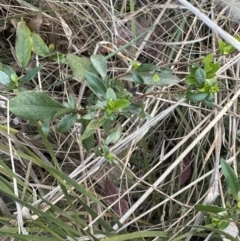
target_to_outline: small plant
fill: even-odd
[[[189,100],[197,102],[198,101],[204,101],[207,105],[207,106],[211,107],[213,103],[215,98],[214,94],[219,92],[219,86],[217,80],[216,73],[219,69],[221,65],[217,62],[218,63],[213,63],[213,54],[210,54],[205,57],[204,56],[203,63],[204,67],[202,68],[197,64],[193,64],[190,69],[190,75],[188,75],[185,79],[185,81],[188,85],[188,89],[186,95],[186,96]]]
[[[57,127],[57,132],[66,132],[76,123],[82,123],[83,131],[78,141],[82,142],[86,150],[94,149],[96,154],[105,156],[109,161],[113,161],[114,157],[109,150],[109,146],[119,140],[123,131],[121,125],[122,120],[127,117],[137,116],[141,118],[149,118],[149,116],[144,110],[144,105],[136,101],[131,93],[125,89],[124,84],[120,81],[110,77],[107,71],[107,57],[98,54],[90,56],[90,59],[77,56],[73,54],[62,55],[58,53],[54,53],[54,47],[51,43],[48,47],[39,34],[31,31],[23,20],[17,24],[16,55],[17,60],[23,71],[20,78],[9,65],[0,64],[0,83],[6,86],[6,91],[13,90],[16,92],[22,92],[10,100],[10,110],[16,115],[22,118],[29,120],[31,124],[40,125],[42,133],[46,135],[50,132],[50,121],[56,121],[60,120]],[[86,107],[76,106],[76,101],[74,95],[69,95],[68,102],[59,103],[41,91],[30,92],[26,92],[24,85],[36,76],[43,67],[39,66],[29,70],[24,74],[25,70],[29,63],[32,53],[39,55],[61,63],[67,62],[71,69],[75,78],[86,82],[87,86],[92,92],[88,98]],[[173,75],[171,69],[161,69],[154,65],[150,64],[139,64],[133,61],[132,64],[133,68],[129,79],[137,84],[161,86],[178,82],[180,80]],[[123,79],[128,80],[129,76],[124,76]],[[95,141],[97,136],[97,142]]]
[[[235,49],[230,43],[226,42],[225,42],[221,39],[220,38],[218,42],[219,48],[219,52],[224,55],[227,55],[232,53],[236,50]],[[240,36],[237,35],[233,37],[235,38],[235,39],[239,41],[240,41]]]
[[[54,52],[54,46],[55,45],[51,44],[47,46],[44,41],[39,34],[30,31],[29,27],[26,25],[25,21],[21,20],[17,25],[16,34],[16,47],[15,45],[16,53],[16,57],[18,62],[22,69],[20,76],[8,65],[0,63],[0,84],[6,86],[5,91],[9,91],[14,90],[15,92],[22,91],[26,91],[24,84],[28,83],[32,79],[33,79],[42,68],[42,66],[38,66],[34,68],[29,70],[25,74],[24,72],[30,61],[32,53],[36,54],[42,57],[48,57],[50,60],[55,61],[62,63],[66,62],[66,58],[63,54]]]
[[[226,204],[226,208],[221,207],[212,205],[203,205],[201,204],[195,205],[195,209],[209,214],[212,226],[218,228],[219,230],[223,230],[227,228],[230,224],[230,223],[234,223],[237,222],[238,218],[238,214],[240,210],[240,197],[239,193],[240,189],[239,181],[236,175],[233,170],[227,162],[223,159],[221,159],[221,164],[223,175],[224,175],[228,192],[231,196],[230,196],[228,201]]]

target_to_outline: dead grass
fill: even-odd
[[[181,91],[185,86],[183,81],[176,85],[153,89],[159,94],[146,96],[143,100],[147,111],[153,118],[150,122],[137,119],[126,119],[122,124],[125,131],[120,141],[111,148],[121,164],[117,166],[111,165],[102,158],[97,157],[91,153],[87,153],[76,140],[80,134],[77,124],[69,133],[60,134],[55,131],[56,123],[52,123],[49,141],[64,173],[83,185],[86,190],[90,190],[99,200],[104,189],[106,176],[119,187],[130,208],[120,220],[129,232],[140,230],[158,230],[172,233],[172,238],[189,232],[188,225],[193,225],[197,214],[193,208],[196,203],[203,202],[205,198],[220,205],[224,205],[224,193],[219,197],[218,163],[221,156],[230,161],[237,172],[238,139],[236,138],[239,124],[238,103],[239,63],[230,64],[234,58],[239,59],[239,54],[235,53],[229,56],[219,56],[217,49],[218,36],[195,16],[184,7],[170,1],[137,1],[132,12],[129,11],[125,1],[88,1],[77,0],[71,1],[54,1],[46,0],[32,1],[2,0],[0,4],[0,61],[11,65],[15,71],[21,72],[14,58],[15,32],[14,23],[23,17],[33,25],[48,44],[54,43],[58,51],[64,53],[73,53],[89,57],[96,51],[96,46],[100,45],[97,51],[105,55],[114,50],[157,23],[156,27],[152,29],[134,45],[121,52],[122,56],[109,59],[109,71],[112,76],[118,76],[127,71],[130,65],[128,59],[154,63],[160,66],[169,66],[182,80],[188,74],[190,62],[199,61],[199,58],[209,53],[213,53],[224,68],[219,71],[221,91],[218,95],[214,108],[209,110],[201,103],[191,103],[185,100],[181,101]],[[56,179],[41,167],[31,163],[22,156],[14,154],[14,159],[18,175],[27,182],[31,190],[67,212],[69,207]],[[40,78],[43,89],[52,97],[65,102],[70,93],[75,96],[79,104],[84,102],[89,92],[85,91],[82,99],[78,99],[82,84],[73,79],[56,86],[52,85],[71,74],[68,66],[55,63],[39,58],[39,64],[45,66]],[[34,156],[48,164],[53,163],[36,129],[21,119],[16,125],[12,116],[9,125],[20,133],[12,137],[13,148],[27,154],[29,149]],[[229,33],[233,35],[238,32],[239,25],[232,24],[228,14],[212,7],[208,1],[193,1],[196,6]],[[0,157],[9,167],[11,155],[7,146],[8,137],[4,134],[3,127],[8,125],[6,109],[0,109],[1,116]],[[82,219],[96,231],[94,220],[78,202],[78,198],[73,195],[72,200]],[[190,178],[181,185],[182,161],[187,155],[191,169]],[[109,216],[109,211],[92,203],[83,194],[81,198],[99,214],[98,218]],[[46,213],[50,208],[39,198],[28,194],[27,200],[21,192],[23,200],[33,203],[39,201],[38,207]],[[39,79],[27,85],[28,91],[38,88]],[[7,98],[13,94],[1,91],[1,95]],[[36,66],[36,59],[32,58],[30,68]],[[107,49],[100,42],[107,41]],[[114,230],[123,230],[115,225]],[[209,181],[212,175],[215,182]],[[203,240],[197,237],[191,240]],[[41,17],[36,13],[41,12]]]

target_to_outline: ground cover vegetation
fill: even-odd
[[[101,1],[79,0],[66,1],[2,0],[0,4],[0,212],[0,240],[129,240],[238,240],[239,215],[240,203],[238,174],[239,132],[239,45],[238,1],[164,1],[133,0],[125,1],[113,0]]]

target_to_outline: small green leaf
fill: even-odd
[[[87,138],[88,138],[93,135],[96,131],[97,130],[93,129],[86,128],[84,132],[78,140],[80,142],[86,139]]]
[[[139,84],[143,84],[144,82],[144,81],[141,75],[139,73],[138,74],[136,70],[132,69],[131,73],[132,75],[132,77],[135,83]]]
[[[144,108],[142,104],[133,103],[129,103],[131,104],[127,107],[128,113],[129,111],[131,115],[134,114],[134,115],[138,115],[142,112]]]
[[[196,70],[195,74],[195,78],[197,85],[201,88],[203,87],[206,79],[206,72],[202,69],[200,68]]]
[[[224,48],[225,46],[225,44],[222,39],[219,39],[218,44],[219,46],[219,50],[221,54],[225,54]]]
[[[227,208],[217,207],[219,206],[208,205],[198,204],[193,207],[198,211],[213,213],[218,213],[229,210]]]
[[[29,28],[27,26],[24,20],[20,22],[19,21],[17,25],[16,36],[16,47],[15,45],[16,51],[16,56],[19,63],[22,67],[23,68],[27,67],[31,57],[32,43],[31,32]]]
[[[83,140],[82,139],[82,144],[84,148],[85,148],[87,152],[92,151],[90,150],[94,147],[95,141],[94,135],[90,135],[90,136]]]
[[[213,53],[212,53],[208,54],[208,55],[204,57],[203,62],[205,67],[206,65],[206,68],[209,64],[213,62]],[[205,71],[208,72],[207,68]]]
[[[90,58],[92,63],[94,67],[104,80],[107,75],[107,62],[105,57],[99,54],[95,54],[97,55],[92,55]]]
[[[221,158],[220,162],[221,164],[223,174],[226,179],[226,184],[229,191],[236,200],[238,200],[238,193],[240,189],[239,182],[237,177],[235,173],[231,167],[225,160]]]
[[[105,141],[105,144],[108,145],[111,143],[115,143],[119,140],[120,136],[121,138],[122,128],[120,124],[117,124],[116,128],[113,130],[112,131],[110,135],[109,134]]]
[[[185,82],[189,85],[194,84],[196,84],[196,80],[194,76],[190,75],[185,78]]]
[[[66,56],[68,63],[70,67],[73,72],[74,77],[79,78],[77,79],[82,80],[85,78],[85,74],[88,72],[90,72],[94,74],[98,74],[97,73],[90,60],[86,58],[79,57],[73,54],[67,54]]]
[[[101,127],[105,121],[105,119],[103,118],[99,118],[101,119],[95,119],[91,120],[87,127],[87,129],[92,129],[96,130],[99,129],[100,125]]]
[[[148,72],[141,72],[141,74],[138,73],[138,75],[140,75],[144,82],[142,83],[151,86],[165,86],[178,83],[180,80],[177,76],[173,75],[171,71],[161,71],[160,76],[161,77],[159,81],[157,82],[154,81],[153,78],[155,74],[156,73]],[[135,81],[132,74],[128,74],[124,76],[119,78],[121,80]],[[138,81],[142,82],[138,79]]]
[[[41,128],[45,136],[47,136],[49,134],[50,130],[50,125],[47,123],[45,123],[41,125]]]
[[[68,102],[70,106],[70,108],[75,108],[76,104],[76,100],[74,95],[73,94],[69,94],[68,98]]]
[[[111,100],[115,101],[117,98],[115,93],[113,89],[112,88],[108,88],[106,94],[106,98],[108,101]]]
[[[196,102],[204,100],[208,95],[208,93],[204,92],[195,92],[187,91],[186,95],[187,99],[190,99],[188,100]]]
[[[132,63],[131,64],[132,66],[135,70],[139,68],[140,66],[139,62],[138,62],[134,60],[130,62]]]
[[[88,86],[95,94],[97,96],[101,99],[106,99],[106,94],[107,90],[102,81],[98,76],[90,72],[86,72],[85,75],[86,81]]]
[[[209,64],[209,68],[210,68],[212,69],[207,72],[206,73],[206,77],[207,79],[211,79],[215,77],[216,76],[216,72],[220,69],[220,63],[219,62],[215,63],[211,63]]]
[[[41,121],[43,123],[48,123],[51,119],[59,110],[64,109],[64,107],[58,102],[53,99],[45,93],[43,92],[23,92],[25,93],[20,93],[15,97],[10,100],[10,110],[16,115],[22,118],[29,120],[33,122]]]
[[[59,123],[57,129],[58,132],[65,132],[67,131],[76,123],[77,119],[77,115],[75,114],[70,114],[65,116],[64,116]]]
[[[121,110],[126,108],[132,103],[125,99],[119,99],[115,101],[114,110]]]
[[[12,74],[16,74],[14,70],[8,65],[4,65],[6,64],[2,65],[2,71],[8,75],[9,77],[9,79]]]
[[[20,77],[19,84],[22,85],[28,82],[36,76],[39,71],[43,68],[42,66],[38,66],[34,68],[29,70],[26,74],[26,75],[21,78]]]
[[[225,230],[223,229],[227,228],[230,223],[230,220],[223,219],[225,220],[221,220],[218,224],[218,228],[221,230]]]
[[[0,83],[4,85],[7,85],[11,83],[11,80],[9,76],[5,73],[1,71],[0,72]]]
[[[47,56],[51,54],[51,52],[46,44],[39,34],[38,34],[34,32],[32,34],[32,40],[33,44],[32,47],[32,51],[36,54],[42,57],[43,57]]]
[[[63,109],[59,109],[52,118],[52,120],[54,120],[59,117],[64,115],[69,114],[76,113],[76,109],[75,108],[67,107],[63,105],[64,108]]]
[[[11,80],[15,85],[17,88],[19,86],[18,79],[18,77],[16,73],[12,73],[14,74],[11,74],[10,78]]]
[[[137,69],[138,72],[143,72],[156,71],[161,72],[161,69],[157,66],[154,64],[148,64],[144,63],[140,65]]]
[[[159,82],[160,81],[160,77],[156,72],[153,77],[153,81],[155,82]]]

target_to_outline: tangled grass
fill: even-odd
[[[18,74],[22,72],[15,58],[16,22],[23,18],[31,29],[38,32],[47,44],[54,43],[56,50],[64,54],[71,53],[81,56],[89,57],[94,53],[108,54],[114,53],[108,62],[108,73],[113,77],[118,77],[130,70],[131,66],[130,61],[137,60],[143,63],[153,63],[160,67],[170,67],[182,81],[177,84],[161,87],[153,87],[150,95],[144,95],[149,89],[145,86],[139,86],[135,95],[141,100],[152,119],[127,118],[121,121],[124,132],[119,141],[110,148],[118,164],[111,164],[91,151],[86,151],[78,141],[81,131],[77,123],[68,133],[57,133],[56,128],[57,123],[52,123],[50,133],[46,141],[42,139],[36,127],[32,126],[26,121],[9,114],[6,101],[16,94],[1,90],[0,129],[1,209],[2,213],[0,230],[1,240],[38,240],[43,237],[50,240],[99,240],[103,238],[110,240],[151,240],[204,240],[207,236],[213,241],[220,237],[218,233],[204,227],[211,222],[207,219],[198,219],[201,215],[193,208],[196,203],[213,203],[224,208],[228,198],[226,188],[219,176],[219,161],[221,157],[233,165],[234,171],[238,174],[238,136],[239,116],[238,112],[239,80],[239,54],[236,50],[232,55],[222,56],[218,51],[218,34],[183,5],[172,0],[164,1],[101,1],[75,0],[69,1],[35,0],[2,0],[0,4],[0,62],[10,65]],[[29,69],[38,65],[44,66],[39,75],[26,85],[27,90],[41,89],[60,102],[66,101],[70,94],[75,96],[78,105],[85,105],[91,90],[82,87],[83,83],[74,78],[64,81],[71,73],[67,65],[50,61],[45,58],[32,57]],[[221,69],[217,72],[220,88],[213,107],[209,109],[201,102],[193,103],[183,98],[186,87],[184,79],[189,73],[189,66],[194,63],[201,63],[202,57],[213,52],[216,61],[221,62]],[[194,0],[190,2],[232,36],[238,33],[239,27],[235,13],[233,19],[228,10],[214,2]],[[116,50],[142,33],[142,37],[116,54]],[[190,234],[191,225],[199,225],[204,225],[193,238]],[[61,168],[56,170],[53,164],[53,159],[57,160]],[[126,88],[133,88],[132,83],[126,82]],[[115,198],[110,198],[119,191],[120,195]],[[96,146],[101,137],[96,136]],[[60,180],[65,180],[65,186]]]

